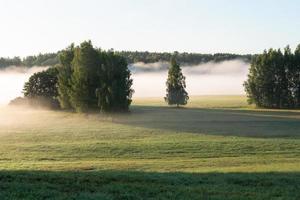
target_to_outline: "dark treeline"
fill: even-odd
[[[249,103],[255,104],[259,107],[270,108],[300,108],[300,44],[293,53],[289,47],[289,46],[285,48],[283,53],[280,49],[277,50],[271,49],[267,51],[260,55],[257,55],[252,61],[248,79],[245,83],[245,89],[247,93]]]
[[[137,63],[135,62],[153,63],[162,61],[165,62],[169,62],[172,58],[172,56],[175,56],[178,63],[185,64],[196,65],[201,63],[214,62],[219,62],[237,59],[241,59],[245,61],[246,62],[250,62],[252,55],[243,55],[224,53],[211,54],[189,53],[178,53],[180,52],[169,53],[163,52],[165,53],[151,52],[142,52],[134,51],[136,52],[128,51],[120,51],[119,54],[123,56],[127,59],[128,63]]]
[[[214,62],[219,62],[236,59],[241,59],[246,62],[250,62],[252,55],[243,55],[223,53],[213,54],[186,53],[175,52],[176,58],[179,63],[185,64],[196,65],[201,63]],[[59,63],[59,54],[63,51],[60,51],[56,53],[51,53],[41,54],[34,56],[28,56],[23,59],[19,57],[9,58],[0,58],[0,69],[11,66],[23,66],[27,67],[38,66],[54,66]],[[115,53],[124,57],[129,64],[138,62],[151,63],[163,61],[164,62],[170,62],[171,58],[174,53],[164,53],[150,52],[144,51],[146,52],[130,51],[115,51]]]
[[[0,69],[3,68],[5,68],[11,66],[23,66],[27,67],[38,66],[54,66],[59,63],[59,59],[58,57],[59,53],[47,53],[45,54],[40,54],[36,56],[28,56],[23,59],[19,58],[21,57],[7,58],[0,58]]]

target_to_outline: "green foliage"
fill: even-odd
[[[122,57],[112,52],[105,52],[94,48],[89,40],[88,42],[84,42],[79,46],[76,47],[72,46],[63,51],[60,55],[61,64],[60,71],[58,78],[59,92],[59,100],[62,108],[72,108],[78,112],[86,112],[90,109],[93,109],[99,107],[101,111],[109,112],[112,111],[127,111],[131,102],[132,91],[131,87],[133,82],[130,78],[130,72],[126,60]]]
[[[58,91],[59,95],[58,98],[61,108],[66,109],[70,109],[71,107],[70,96],[71,86],[71,82],[72,68],[71,64],[74,57],[74,44],[71,44],[68,48],[62,51],[59,56],[60,63],[58,67],[57,67],[59,71],[58,78]]]
[[[290,87],[293,88],[291,92],[294,98],[294,103],[295,107],[300,108],[300,45],[298,45],[295,51],[293,56],[291,56],[292,58],[288,57],[294,61],[293,64],[293,65],[290,66],[289,75]]]
[[[5,58],[1,57],[0,60],[0,69],[3,68],[5,68],[11,66],[20,66],[22,65],[22,61],[19,57],[9,58]]]
[[[47,70],[33,74],[29,79],[29,81],[25,83],[24,90],[23,90],[25,98],[26,97],[33,97],[42,96],[52,98],[56,98],[57,96],[57,89],[56,85],[57,81],[57,75],[58,73],[56,68],[49,68]]]
[[[71,76],[71,81],[70,100],[71,104],[74,109],[78,112],[85,112],[88,110],[89,106],[89,93],[88,88],[89,90],[88,79],[88,69],[82,63],[82,59],[81,48],[77,47],[74,52],[74,57],[72,63],[73,72]]]
[[[172,57],[171,61],[171,65],[168,72],[168,78],[166,83],[167,87],[167,93],[165,99],[166,102],[170,105],[177,105],[177,107],[180,105],[186,105],[188,100],[189,99],[188,94],[185,89],[186,87],[185,81],[185,77],[183,75],[180,67],[174,57]]]
[[[35,56],[28,56],[22,60],[22,65],[25,66],[29,67],[36,66],[54,66],[59,63],[58,54],[56,53],[48,53],[42,54],[40,53],[39,55]]]
[[[101,70],[101,63],[100,56],[98,52],[92,45],[90,41],[86,42],[83,42],[80,46],[75,48],[73,61],[72,62],[73,73],[71,75],[71,83],[70,100],[73,108],[78,112],[86,112],[89,108],[93,108],[97,105],[97,101],[96,90],[100,84],[99,74],[99,70]]]
[[[251,59],[252,55],[243,55],[224,53],[210,54],[190,53],[182,52],[184,53],[175,52],[177,61],[181,63],[193,65],[210,62],[220,62],[229,60],[240,59],[246,61],[244,62],[249,62]],[[170,61],[173,55],[172,53],[162,52],[163,53],[155,52],[147,52],[149,51],[142,52],[134,51],[136,52],[128,51],[122,51],[117,53],[119,54],[126,58],[128,63],[134,63],[138,62],[151,63],[163,61],[166,62]]]
[[[47,70],[33,74],[29,79],[28,82],[25,83],[23,91],[25,97],[29,99],[34,104],[41,104],[48,103],[51,105],[56,106],[57,104],[57,98],[58,94],[57,85],[57,80],[58,70],[55,68],[49,68]]]
[[[300,63],[299,57],[296,50],[294,54],[293,54],[288,46],[284,50],[284,54],[279,50],[270,49],[269,51],[264,51],[264,53],[255,57],[252,61],[248,79],[244,84],[248,97],[248,102],[251,104],[255,104],[259,107],[272,108],[299,108],[299,92],[300,84],[299,80],[300,76]]]
[[[96,89],[96,94],[98,98],[98,105],[101,111],[109,112],[112,111],[128,111],[133,91],[131,88],[132,84],[132,79],[130,79],[131,74],[127,66],[128,66],[127,62],[122,56],[118,55],[113,52],[101,52],[104,63],[99,74],[100,80],[100,87]]]
[[[54,53],[50,53],[40,54],[32,56],[28,56],[22,60],[18,57],[10,58],[0,58],[0,69],[11,66],[24,66],[28,67],[35,66],[54,66],[58,64],[60,59],[60,54],[65,50]],[[214,62],[220,62],[229,60],[240,59],[246,62],[250,61],[253,55],[243,55],[224,53],[211,54],[189,53],[185,53],[187,52],[182,53],[176,52],[176,56],[177,60],[181,63],[192,65],[196,65],[201,63]],[[117,54],[124,57],[130,65],[131,64],[137,62],[151,63],[163,61],[166,62],[170,61],[171,57],[172,57],[172,53],[168,53],[164,52],[161,53],[157,52],[150,52],[144,51],[146,52],[130,51],[118,51]]]

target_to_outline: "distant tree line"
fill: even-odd
[[[38,66],[54,66],[59,63],[59,56],[58,58],[59,53],[47,53],[45,54],[40,54],[36,56],[28,56],[23,59],[19,58],[21,57],[7,58],[0,58],[0,69],[3,68],[5,68],[11,66],[23,66],[27,67]]]
[[[181,53],[177,52],[171,53],[163,52],[165,53],[151,52],[146,52],[148,51],[143,52],[135,51],[136,52],[130,51],[120,51],[118,53],[126,58],[128,63],[134,63],[138,62],[151,63],[163,61],[164,62],[168,62],[173,58],[171,57],[175,56],[178,63],[185,64],[196,65],[201,63],[214,62],[219,62],[237,59],[241,59],[245,61],[246,62],[250,62],[252,55],[243,55],[224,53],[211,54],[189,53]]]
[[[214,54],[185,53],[181,53],[175,52],[176,58],[179,63],[185,64],[196,65],[201,63],[214,62],[219,62],[236,59],[241,59],[246,62],[250,62],[252,55],[243,55],[222,53]],[[27,67],[38,66],[54,66],[59,63],[59,56],[62,51],[55,53],[49,53],[41,54],[34,56],[28,56],[23,59],[18,57],[10,58],[0,58],[0,69],[11,66],[23,66]],[[130,51],[115,51],[115,53],[125,58],[128,64],[130,64],[138,62],[151,63],[163,61],[164,62],[169,62],[174,54],[175,53],[164,53],[150,52],[144,51],[146,52]]]
[[[44,106],[52,108],[71,109],[77,112],[88,112],[89,110],[98,109],[105,112],[122,111],[128,111],[133,91],[131,88],[132,82],[131,76],[126,59],[112,51],[102,51],[93,47],[90,41],[81,43],[79,46],[72,45],[66,49],[61,51],[59,55],[59,63],[55,67],[51,67],[44,71],[33,74],[25,84],[23,90],[24,98],[17,98],[10,102],[14,105],[25,104],[32,106]]]
[[[300,108],[300,44],[293,53],[288,45],[283,52],[279,49],[278,50],[272,49],[263,52],[263,54],[254,57],[251,63],[250,71],[248,76],[248,80],[244,83],[245,89],[248,96],[248,101],[250,104],[254,104],[259,107],[270,108]]]

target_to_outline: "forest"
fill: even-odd
[[[192,53],[181,53],[177,52],[171,53],[163,52],[165,53],[142,51],[144,52],[134,51],[113,51],[117,54],[124,57],[129,65],[130,64],[140,62],[146,63],[163,62],[169,62],[173,54],[175,54],[178,62],[188,65],[195,65],[203,63],[212,62],[219,62],[231,60],[240,59],[246,62],[250,62],[253,56],[250,54],[244,55],[225,53],[208,54]],[[32,56],[28,56],[22,59],[19,57],[8,58],[0,57],[0,69],[5,68],[11,66],[23,66],[27,67],[38,66],[54,66],[59,63],[59,55],[62,51],[62,50],[55,53],[50,53],[40,54]]]

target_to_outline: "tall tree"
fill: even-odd
[[[58,92],[59,94],[58,98],[60,105],[63,109],[70,109],[71,107],[70,97],[71,85],[72,66],[71,66],[73,58],[74,58],[74,44],[71,44],[68,48],[62,51],[59,56],[60,64],[58,67],[59,72],[58,77]]]
[[[296,49],[294,53],[293,68],[294,68],[293,75],[293,92],[295,100],[295,107],[300,108],[300,44],[299,44]]]
[[[99,74],[100,86],[96,91],[98,99],[98,105],[101,111],[107,112],[116,111],[128,111],[133,91],[131,88],[132,84],[132,79],[130,78],[131,74],[128,68],[128,65],[124,57],[118,55],[111,51],[107,52],[103,52],[101,53],[104,63]]]
[[[83,42],[80,46],[75,48],[74,55],[72,62],[72,69],[73,71],[71,77],[71,82],[70,101],[73,108],[78,112],[86,112],[90,108],[94,108],[97,104],[97,98],[95,92],[98,87],[100,83],[97,72],[101,67],[101,61],[99,58],[99,54],[97,50],[92,46],[91,41]]]
[[[283,99],[284,105],[281,107],[292,108],[296,106],[295,95],[295,88],[297,84],[295,81],[296,77],[297,71],[295,64],[295,59],[293,54],[289,46],[288,46],[284,49],[283,60],[284,66],[282,71],[283,81],[282,86],[283,84],[283,95],[285,96]]]
[[[81,60],[81,51],[79,47],[76,47],[74,53],[74,58],[72,62],[73,74],[72,72],[71,79],[70,102],[73,108],[78,112],[86,112],[88,109],[88,103],[89,99],[88,90],[87,69],[82,65]]]
[[[182,71],[174,56],[171,59],[170,63],[171,65],[168,72],[168,76],[166,84],[167,86],[167,93],[165,99],[166,102],[170,105],[175,105],[179,108],[179,105],[186,105],[189,98],[188,94],[185,89],[186,87],[185,81],[185,77],[183,76]]]

